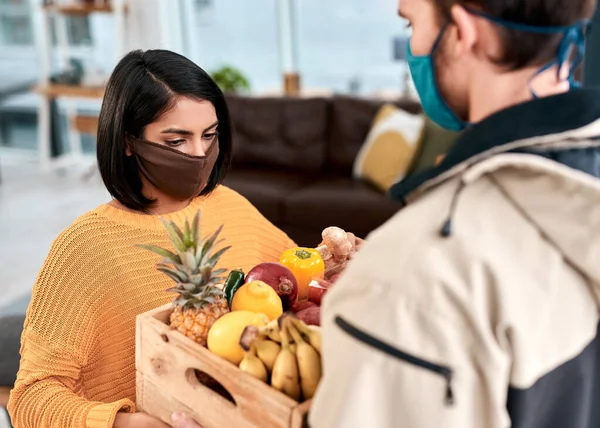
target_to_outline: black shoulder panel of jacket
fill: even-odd
[[[512,421],[511,428],[600,428],[600,324],[597,336],[579,355],[558,367],[541,378],[531,387],[527,389],[509,388],[507,407]]]

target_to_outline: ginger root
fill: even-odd
[[[323,258],[325,265],[325,280],[333,276],[338,274],[344,270],[348,261],[353,257],[357,250],[362,244],[362,240],[357,238],[354,234],[345,232],[344,230],[338,227],[328,227],[322,233],[322,242],[317,248]]]
[[[328,247],[336,258],[340,260],[347,259],[352,249],[352,244],[348,238],[347,233],[342,229],[338,227],[328,227],[322,232],[323,244]]]

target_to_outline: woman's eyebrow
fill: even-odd
[[[169,128],[164,130],[163,131],[162,129],[161,134],[170,134],[187,135],[185,136],[193,135],[193,132],[186,130],[178,128]],[[203,133],[208,131],[216,127],[219,123],[217,120],[215,123],[206,128],[203,132]]]
[[[217,121],[203,131],[204,132],[208,131],[216,127],[217,125],[218,127],[219,121]]]
[[[190,131],[177,128],[169,128],[162,131],[161,130],[161,134],[176,134],[190,136],[188,135],[193,135],[193,132]]]

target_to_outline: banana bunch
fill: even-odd
[[[284,313],[282,316],[263,327],[250,326],[246,327],[240,339],[240,345],[244,349],[245,355],[239,366],[241,370],[267,383],[297,401],[307,400],[313,397],[322,375],[321,356],[321,333],[319,327],[308,326],[292,313]]]

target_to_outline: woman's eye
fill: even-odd
[[[209,134],[205,134],[203,135],[203,139],[211,141],[219,134],[217,133],[211,133]]]
[[[185,142],[185,140],[181,139],[177,139],[179,140],[169,140],[165,141],[166,144],[170,146],[178,146]]]

